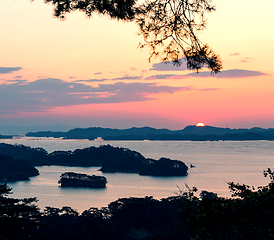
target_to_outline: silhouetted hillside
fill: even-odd
[[[192,125],[193,126],[188,126],[181,130],[157,129],[148,127],[124,129],[116,129],[95,127],[87,128],[79,128],[73,129],[67,132],[54,132],[48,131],[30,132],[26,134],[26,136],[39,137],[49,137],[71,139],[86,139],[93,140],[97,138],[97,137],[101,137],[105,140],[181,140],[202,141],[235,140],[274,140],[274,128],[265,129],[261,128],[241,129],[236,129],[224,128],[209,126],[199,127]]]
[[[130,135],[139,136],[143,136],[149,134],[169,134],[173,131],[166,129],[157,129],[148,127],[136,128],[135,127],[128,129],[118,129],[106,128],[96,127],[92,127],[90,128],[78,128],[70,130],[67,132],[58,132],[47,131],[29,132],[25,135],[27,136],[38,137],[51,137],[58,138],[62,137],[68,139],[88,139],[92,140],[97,138],[98,137],[107,138],[105,137],[114,136],[126,136]]]
[[[45,149],[41,148],[34,148],[27,146],[21,145],[17,145],[19,144],[13,145],[4,143],[0,143],[0,154],[7,156],[11,156],[16,159],[26,159],[30,162],[40,162],[44,161],[42,159],[46,158],[48,155],[47,151]]]
[[[39,175],[39,171],[34,167],[29,164],[26,160],[22,160],[14,159],[13,157],[9,156],[4,156],[0,154],[0,181],[5,182],[14,181],[25,180],[29,180],[29,177],[35,176]]]

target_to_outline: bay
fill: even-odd
[[[180,177],[162,177],[140,176],[137,174],[115,173],[102,173],[95,167],[84,168],[79,167],[44,166],[38,168],[40,173],[38,177],[34,177],[29,181],[22,181],[14,183],[9,183],[13,190],[13,197],[23,198],[24,197],[38,197],[38,206],[43,210],[46,206],[57,207],[69,206],[80,212],[91,207],[105,207],[111,202],[124,197],[137,197],[152,196],[159,199],[175,195],[179,193],[179,189],[186,190],[185,183],[190,187],[194,186],[200,190],[205,190],[214,192],[223,197],[230,197],[230,194],[227,183],[231,181],[256,186],[254,187],[265,185],[270,181],[263,177],[263,171],[269,167],[273,169],[274,157],[274,141],[206,141],[202,142],[186,141],[105,141],[71,140],[23,137],[7,140],[0,141],[11,144],[21,144],[33,147],[41,147],[50,152],[57,150],[73,150],[93,146],[97,146],[109,144],[116,147],[125,147],[139,152],[147,158],[159,159],[161,157],[166,157],[183,161],[187,166],[194,165],[196,168],[189,168],[188,176]],[[81,173],[103,175],[108,179],[107,188],[103,189],[69,188],[62,188],[57,184],[62,172],[71,171]]]

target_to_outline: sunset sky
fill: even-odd
[[[0,125],[31,125],[35,124],[46,125],[60,123],[73,126],[86,127],[99,126],[103,127],[122,128],[149,126],[159,128],[179,129],[202,122],[208,125],[221,127],[242,128],[259,127],[274,128],[274,69],[273,64],[274,44],[274,0],[259,1],[251,0],[215,0],[217,11],[207,15],[208,21],[207,29],[199,35],[202,41],[209,44],[221,57],[223,64],[222,73],[212,76],[206,68],[198,74],[187,70],[184,64],[179,68],[163,64],[157,59],[148,62],[149,50],[136,48],[142,39],[138,34],[136,24],[115,21],[95,14],[90,20],[81,13],[77,12],[68,15],[64,22],[53,17],[53,6],[44,4],[43,0],[1,0],[0,7],[1,37],[0,44]]]

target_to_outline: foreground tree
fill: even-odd
[[[200,199],[194,196],[194,192],[198,189],[189,189],[188,193],[183,193],[187,201],[188,201],[181,210],[181,218],[186,224],[189,235],[192,239],[203,240],[210,239],[214,240],[247,239],[263,239],[265,240],[274,238],[274,173],[270,168],[263,172],[265,177],[269,176],[271,182],[266,186],[259,187],[256,189],[244,184],[229,182],[228,184],[234,198],[225,198],[219,197],[215,194],[203,191]]]
[[[198,33],[206,28],[206,23],[205,14],[214,11],[215,7],[210,0],[150,0],[140,3],[134,0],[45,0],[45,2],[54,5],[54,16],[63,20],[66,14],[78,10],[84,13],[86,16],[90,17],[94,14],[106,15],[113,19],[127,21],[134,21],[137,25],[139,30],[139,34],[143,36],[144,42],[139,44],[140,48],[148,47],[150,51],[149,61],[153,57],[158,57],[164,62],[172,61],[174,65],[182,65],[181,58],[185,58],[187,63],[187,69],[199,71],[201,68],[206,67],[210,69],[212,73],[217,73],[221,71],[222,65],[220,58],[208,45],[201,42],[198,37]]]
[[[39,210],[35,204],[36,202],[36,198],[27,198],[21,199],[9,198],[8,195],[12,193],[11,188],[6,185],[8,184],[0,184],[0,239],[10,240],[25,239],[35,239],[39,235],[38,233],[39,225],[38,218],[40,214]]]

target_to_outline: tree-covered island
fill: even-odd
[[[61,173],[60,180],[57,182],[62,185],[60,186],[63,187],[79,187],[98,188],[104,188],[106,187],[107,179],[103,176],[99,176],[83,174],[71,172],[66,172],[62,174]]]
[[[49,153],[42,148],[33,148],[21,145],[13,145],[4,143],[0,143],[0,154],[14,158],[16,162],[25,161],[27,165],[34,167],[37,166],[46,166],[53,165],[64,166],[87,167],[91,167],[93,166],[100,167],[100,171],[105,172],[136,173],[141,175],[160,176],[187,176],[188,168],[184,162],[177,160],[173,160],[166,158],[161,158],[158,160],[146,158],[138,152],[122,147],[114,147],[110,145],[102,145],[98,147],[93,146],[82,149],[77,149],[73,151],[56,151]],[[0,180],[1,178],[1,171],[0,173]]]

